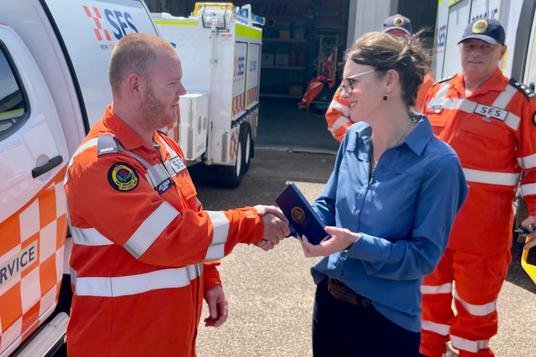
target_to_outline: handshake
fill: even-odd
[[[254,244],[265,251],[273,249],[282,239],[290,235],[289,222],[281,210],[274,206],[258,205],[254,207],[262,218],[263,219],[264,227],[263,239]]]

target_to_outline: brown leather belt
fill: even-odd
[[[372,306],[372,304],[370,300],[360,295],[355,292],[350,288],[343,283],[337,280],[332,278],[328,278],[327,287],[330,294],[337,299],[344,301],[357,306],[361,306],[363,308],[368,308]]]

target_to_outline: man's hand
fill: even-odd
[[[205,300],[207,303],[209,311],[209,316],[204,320],[205,326],[210,327],[218,327],[222,325],[227,319],[228,315],[228,303],[225,297],[224,292],[222,286],[217,285],[205,291]]]
[[[532,248],[536,246],[536,231],[526,236],[530,237],[530,240],[524,245],[523,249],[528,249]],[[529,216],[520,224],[523,226],[529,228],[527,227],[532,227],[536,226],[536,216]]]
[[[348,248],[360,238],[359,234],[346,229],[332,226],[326,226],[325,230],[331,237],[317,245],[313,245],[308,241],[306,236],[302,236],[299,238],[305,257],[312,257],[327,256],[336,252],[342,251]]]
[[[264,230],[263,239],[255,244],[258,247],[266,251],[271,249],[280,242],[279,241],[290,234],[289,225],[288,221],[280,209],[274,206],[257,205],[255,208],[260,216],[263,218]]]

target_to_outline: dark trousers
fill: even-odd
[[[330,282],[330,288],[332,292],[328,291],[328,279],[326,279],[317,286],[315,298],[312,329],[313,357],[357,357],[414,357],[419,356],[420,333],[413,332],[405,329],[390,321],[376,310],[369,300],[358,295],[346,297],[338,295],[344,295],[345,286],[336,286],[338,299],[332,295],[334,285]]]

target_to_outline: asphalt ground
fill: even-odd
[[[297,241],[289,237],[269,253],[252,246],[240,245],[228,256],[223,259],[220,269],[226,295],[229,302],[229,319],[221,328],[199,327],[197,343],[199,357],[224,357],[255,356],[292,357],[311,356],[311,314],[313,302],[314,287],[309,270],[315,259],[305,258]],[[296,182],[307,198],[312,200],[319,194],[331,171],[334,159],[333,155],[284,151],[286,150],[258,150],[249,170],[238,189],[217,189],[212,182],[210,172],[200,168],[191,169],[197,185],[199,196],[206,209],[223,209],[258,204],[273,204],[276,196],[289,181]],[[515,245],[513,251],[513,261],[498,301],[500,326],[498,335],[490,341],[497,357],[536,357],[536,288],[519,266],[520,247]],[[209,315],[204,308],[203,316]]]

